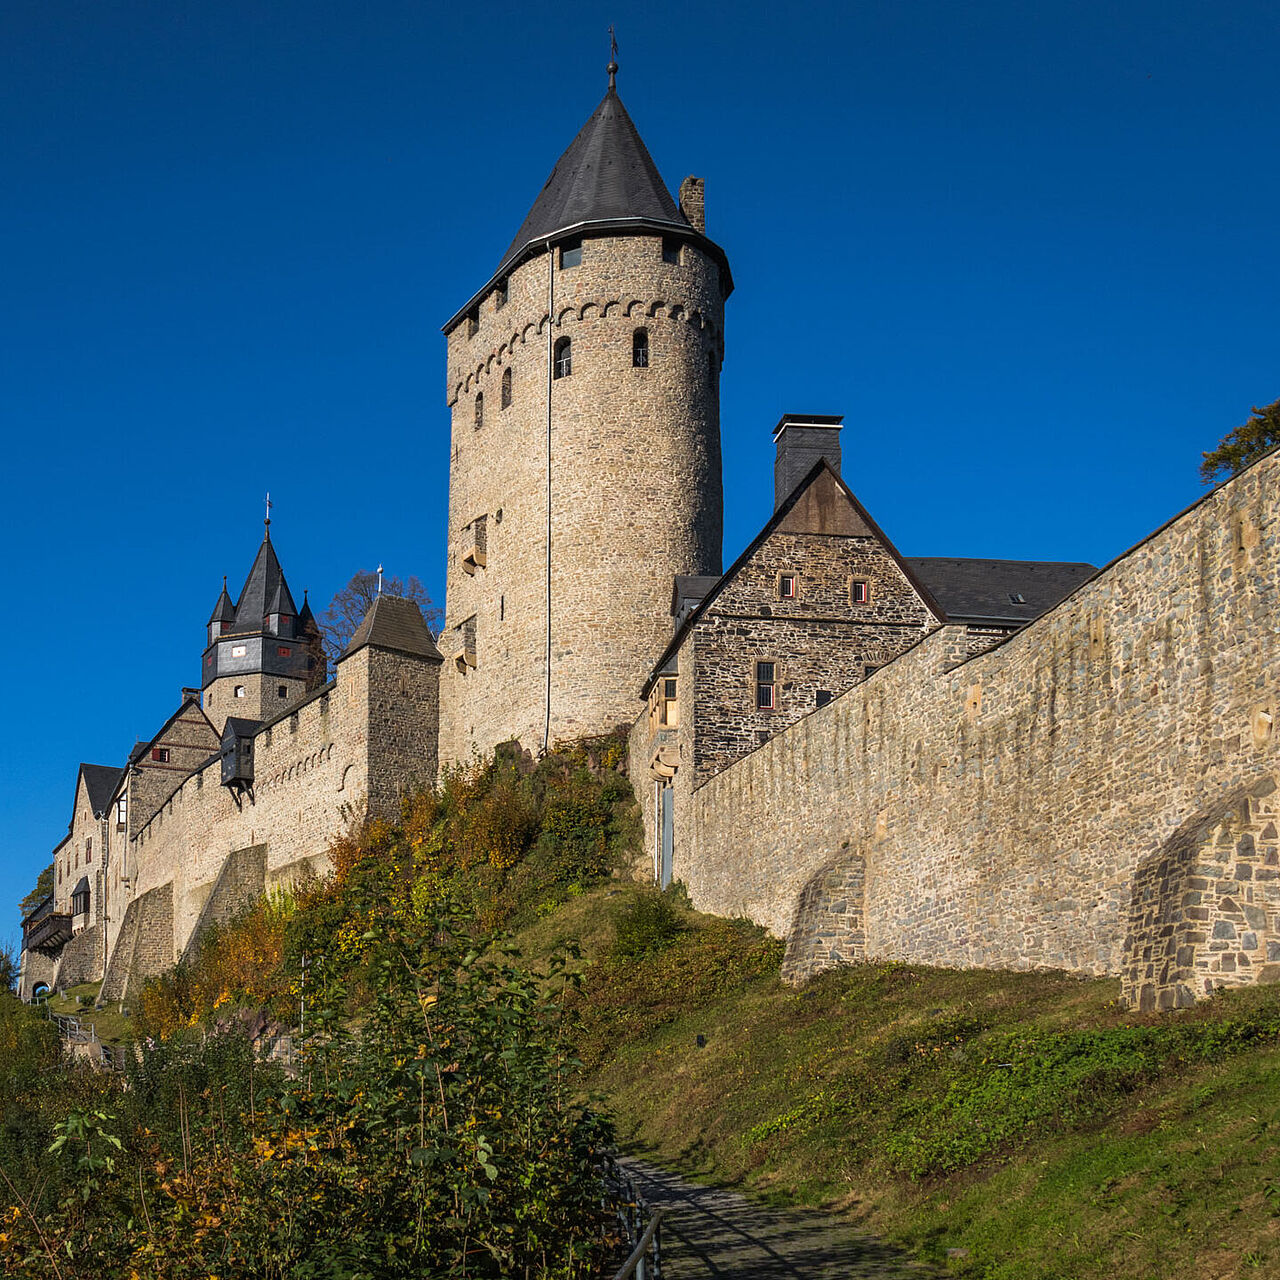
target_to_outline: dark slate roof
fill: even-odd
[[[907,557],[906,561],[929,589],[952,622],[1029,622],[1050,609],[1098,571],[1094,565],[1081,562],[1047,562],[957,558]]]
[[[678,628],[684,619],[710,592],[720,580],[720,575],[675,575],[671,611]]]
[[[280,598],[281,589],[292,607],[282,570],[268,534],[263,540],[237,602],[233,630],[237,632],[256,632],[262,630],[264,618],[270,610],[269,606]],[[297,611],[291,607],[286,611],[293,613]]]
[[[209,620],[210,624],[217,622],[233,622],[235,615],[235,607],[226,589],[226,580],[224,576],[223,586]]]
[[[263,726],[263,722],[240,717],[228,717],[223,729],[222,739],[224,743],[231,737],[239,738],[255,736]]]
[[[669,192],[635,126],[615,90],[611,88],[558,161],[503,258],[499,272],[533,241],[544,240],[557,232],[583,223],[630,219],[669,224],[689,231],[689,224]]]
[[[72,897],[90,893],[90,884],[87,876],[83,876],[74,887],[71,892]]]
[[[105,812],[109,804],[124,770],[115,766],[104,766],[81,763],[79,773],[84,779],[89,800],[95,816],[99,816]]]
[[[268,604],[266,614],[285,614],[291,616],[296,616],[298,611],[282,575]]]
[[[399,597],[383,595],[376,599],[353,636],[342,656],[347,657],[367,645],[412,655],[443,660],[417,604],[410,600]]]

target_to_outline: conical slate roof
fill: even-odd
[[[530,243],[583,223],[634,219],[691,229],[667,189],[629,114],[612,86],[557,163],[504,256],[499,272]]]
[[[265,615],[272,611],[295,613],[281,567],[267,532],[264,538],[237,602],[233,629],[238,632],[261,631]],[[289,608],[274,610],[271,606],[287,600]]]
[[[209,620],[209,624],[233,621],[235,616],[235,607],[226,590],[226,580],[224,576],[223,586]]]

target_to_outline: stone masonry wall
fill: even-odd
[[[481,303],[475,328],[464,320],[448,334],[448,398],[453,413],[441,722],[441,760],[454,763],[513,737],[536,749],[542,742],[546,699],[547,397],[551,395],[551,741],[603,732],[633,719],[648,666],[669,638],[667,612],[673,575],[719,572],[722,516],[718,386],[723,347],[723,305],[717,264],[692,245],[682,247],[679,263],[664,262],[659,235],[587,238],[578,267],[556,268],[554,316],[548,309],[548,256],[540,254],[511,274],[505,298],[497,290]],[[572,342],[572,373],[548,383],[549,347],[564,337]],[[482,517],[486,563],[467,573],[464,554]],[[641,369],[633,365],[632,338],[639,327],[649,331],[649,363]],[[476,665],[453,661],[465,634]],[[510,372],[511,404],[504,408],[502,387]],[[484,397],[478,427],[476,397]]]
[[[1279,923],[1269,788],[1280,773],[1280,739],[1272,725],[1280,705],[1280,457],[1273,455],[1203,499],[1003,645],[949,670],[964,629],[943,628],[839,698],[705,783],[694,795],[694,830],[675,867],[699,908],[752,917],[793,942],[790,959],[798,970],[820,953],[818,939],[794,936],[807,889],[838,872],[866,869],[861,916],[853,903],[840,953],[963,966],[1052,967],[1093,974],[1128,974],[1131,992],[1148,980],[1132,955],[1151,945],[1150,926],[1183,932],[1181,968],[1195,976],[1196,989],[1242,978],[1239,960],[1229,977],[1210,959],[1215,940],[1250,958],[1250,977],[1261,970]],[[1200,826],[1208,833],[1185,860],[1185,889],[1163,887],[1183,871],[1158,868],[1175,833]],[[1219,816],[1238,794],[1253,797],[1219,842]],[[1142,908],[1147,894],[1160,896],[1159,923]],[[1225,879],[1247,886],[1248,896],[1223,893]],[[1212,909],[1194,897],[1214,893]]]
[[[255,740],[254,787],[240,793],[221,784],[220,760],[214,759],[185,780],[130,843],[138,896],[165,886],[172,890],[172,922],[167,943],[170,965],[189,946],[230,855],[258,845],[266,845],[262,884],[269,888],[327,868],[328,843],[367,813],[395,816],[399,785],[434,776],[437,763],[429,742],[437,704],[436,679],[438,660],[408,658],[367,646],[339,662],[336,680],[260,731]],[[128,946],[127,915],[115,947]],[[379,721],[371,732],[371,708],[376,708]]]
[[[863,679],[870,668],[881,666],[918,641],[923,631],[938,624],[884,546],[873,537],[847,537],[779,531],[767,538],[691,629],[700,673],[695,686],[695,786],[814,708],[819,689],[835,696]],[[755,707],[755,661],[775,662],[776,707],[766,711]],[[797,575],[797,598],[779,600],[776,581],[783,572]],[[849,586],[854,578],[870,583],[870,601],[852,605]]]

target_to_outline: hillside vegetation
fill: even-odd
[[[954,1274],[996,1280],[1132,1280],[1280,1275],[1280,986],[1241,990],[1174,1014],[1138,1016],[1117,1005],[1118,983],[1053,974],[947,970],[895,964],[850,966],[791,990],[778,981],[779,945],[748,925],[690,913],[677,896],[637,893],[624,905],[605,891],[519,936],[530,956],[583,926],[593,957],[569,1006],[590,1086],[606,1101],[624,1142],[664,1164],[783,1203],[832,1207]],[[613,938],[598,929],[601,915],[615,920]]]
[[[13,1184],[0,1234],[0,1262],[10,1274],[85,1276],[584,1276],[600,1272],[610,1244],[596,1173],[613,1126],[624,1145],[692,1175],[843,1214],[951,1274],[1000,1280],[1133,1280],[1280,1275],[1280,987],[1244,990],[1171,1015],[1136,1016],[1116,1004],[1117,984],[1041,973],[961,972],[906,965],[852,965],[792,990],[779,981],[781,945],[751,924],[693,913],[678,890],[659,895],[615,874],[638,855],[638,820],[615,739],[600,740],[531,763],[512,754],[449,777],[439,793],[411,797],[398,824],[371,823],[334,847],[335,876],[267,899],[205,937],[193,961],[150,983],[134,1007],[139,1049],[128,1089],[59,1061],[46,1025],[11,1001],[0,1007],[0,1167]],[[293,1072],[253,1059],[246,1026],[305,1045]]]

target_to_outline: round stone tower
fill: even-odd
[[[725,254],[704,233],[702,182],[688,178],[675,204],[617,94],[611,65],[609,91],[557,164],[494,276],[445,327],[452,434],[440,759],[457,762],[515,737],[532,750],[632,722],[641,709],[640,685],[671,637],[673,578],[721,572],[722,504],[718,382],[723,354],[723,306],[733,286]]]

